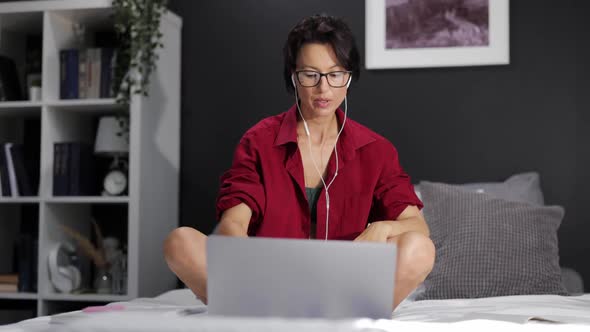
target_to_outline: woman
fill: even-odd
[[[400,166],[396,150],[390,142],[363,126],[346,118],[347,107],[346,96],[351,80],[359,77],[360,57],[351,31],[342,20],[329,16],[317,15],[303,20],[290,32],[284,48],[284,78],[288,90],[294,93],[296,103],[289,111],[265,119],[247,131],[237,146],[232,167],[222,176],[217,205],[218,224],[215,234],[240,237],[255,236],[293,238],[344,239],[350,240],[395,243],[398,248],[397,268],[395,277],[394,308],[423,281],[432,268],[434,259],[434,247],[429,237],[429,230],[419,210],[423,206],[415,194],[409,178]],[[203,301],[207,302],[206,236],[192,228],[181,227],[170,234],[165,243],[165,257],[172,271]],[[344,112],[338,107],[344,102]]]

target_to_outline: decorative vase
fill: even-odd
[[[40,86],[31,86],[29,89],[29,97],[30,101],[40,101],[41,99],[41,91],[42,91]]]
[[[112,294],[112,277],[110,273],[107,269],[103,268],[97,270],[95,276],[94,283],[94,287],[98,295],[99,294]]]

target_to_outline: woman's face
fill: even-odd
[[[306,119],[311,118],[332,116],[337,108],[341,105],[347,92],[347,87],[332,87],[328,82],[328,78],[332,84],[338,86],[346,84],[349,79],[349,73],[337,73],[327,76],[321,76],[319,83],[313,87],[306,87],[302,85],[310,85],[317,73],[312,72],[328,73],[348,70],[339,63],[332,47],[328,44],[309,43],[302,46],[297,57],[296,68],[294,75],[298,96],[301,101],[301,109]],[[307,72],[297,74],[298,71],[305,71]]]

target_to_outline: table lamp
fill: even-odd
[[[105,177],[103,183],[103,195],[111,196],[115,196],[123,194],[127,188],[127,179],[128,165],[125,159],[128,155],[129,151],[129,119],[126,117],[110,116],[104,116],[99,119],[98,128],[94,147],[94,151],[96,155],[112,157],[113,160]]]

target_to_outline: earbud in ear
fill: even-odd
[[[294,74],[292,74],[291,77],[291,81],[294,88],[296,88],[296,86],[294,78]]]
[[[352,73],[351,75],[348,82],[346,86],[348,88],[350,86],[352,79]]]

